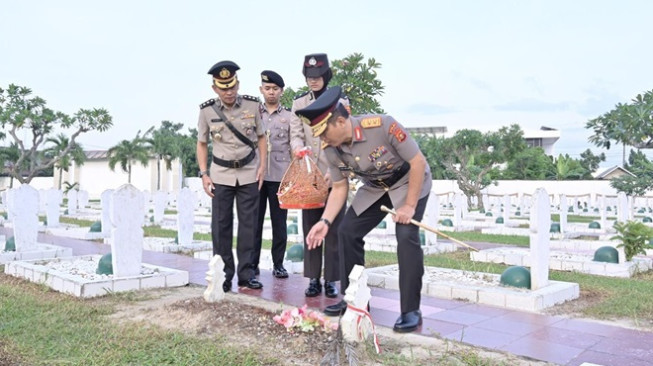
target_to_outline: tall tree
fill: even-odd
[[[554,168],[552,158],[546,154],[541,147],[534,147],[532,148],[528,148],[518,153],[511,159],[507,163],[506,167],[501,173],[502,179],[515,180],[544,180],[553,174]]]
[[[492,183],[492,176],[498,176],[498,164],[504,163],[510,160],[517,154],[526,148],[526,144],[523,138],[523,132],[519,126],[514,124],[508,127],[502,127],[498,131],[485,133],[475,130],[464,129],[456,132],[453,137],[444,140],[443,154],[443,162],[447,170],[454,175],[460,189],[467,197],[469,206],[472,206],[471,198],[476,196],[479,208],[483,209],[482,195],[481,190]]]
[[[653,163],[641,152],[631,150],[629,157],[628,163],[625,167],[635,176],[625,175],[615,178],[610,181],[610,186],[614,188],[619,192],[623,192],[630,196],[641,196],[645,195],[647,191],[653,189]]]
[[[549,178],[556,180],[580,180],[584,175],[586,171],[581,165],[579,161],[572,158],[567,154],[563,155],[561,154],[555,159],[554,164],[555,170],[553,171],[553,175]]]
[[[45,100],[39,97],[32,97],[32,92],[29,88],[10,84],[7,90],[0,88],[0,126],[13,140],[20,153],[16,161],[10,165],[9,174],[23,184],[27,184],[42,171],[52,168],[56,163],[69,153],[75,145],[75,140],[80,134],[92,131],[104,132],[112,126],[112,118],[105,109],[81,109],[71,117],[63,113],[47,108]],[[68,147],[49,159],[41,159],[42,155],[38,148],[53,134],[56,129],[72,130]],[[31,134],[31,138],[27,143],[19,136]]]
[[[69,149],[69,153],[64,156],[56,162],[54,166],[59,172],[59,176],[57,188],[62,190],[62,183],[63,171],[69,172],[68,171],[73,162],[79,166],[83,165],[86,159],[86,156],[81,145],[76,142],[73,147]],[[51,143],[52,145],[45,150],[46,157],[58,156],[63,151],[71,144],[70,140],[67,135],[61,133],[53,137],[46,138],[46,143]]]
[[[159,129],[153,129],[153,127],[144,134],[147,138],[151,151],[157,158],[157,190],[161,189],[161,161],[165,162],[165,167],[167,171],[171,170],[173,160],[180,157],[181,153],[181,147],[179,143],[182,135],[179,132],[184,125],[181,123],[173,123],[169,121],[162,121]]]
[[[592,173],[593,173],[599,168],[599,164],[606,160],[604,152],[598,155],[594,155],[590,149],[586,149],[585,151],[580,154],[581,158],[579,162],[582,168],[585,169],[585,172],[581,179],[593,179]]]
[[[337,85],[342,87],[344,92],[349,99],[352,114],[365,114],[384,113],[377,98],[384,93],[385,88],[378,78],[377,71],[382,65],[373,58],[365,60],[363,55],[359,53],[354,53],[342,59],[332,60],[331,65],[333,73],[333,77],[328,86],[333,86]],[[291,108],[293,100],[296,96],[308,91],[307,85],[303,85],[296,90],[290,87],[286,87],[281,98],[281,104],[287,108]]]
[[[354,53],[342,59],[337,59],[332,62],[333,78],[329,85],[338,85],[342,87],[344,92],[350,100],[352,114],[379,114],[384,112],[376,98],[384,93],[384,87],[378,78],[377,69],[381,69],[381,63],[377,62],[374,58],[370,58],[365,61],[362,53]]]
[[[653,148],[653,91],[649,91],[645,93],[637,95],[629,104],[618,103],[613,110],[607,112],[600,116],[590,120],[586,124],[586,128],[590,129],[594,132],[588,139],[588,141],[599,147],[610,149],[613,142],[622,144],[623,148],[622,155],[622,166],[626,166],[626,146],[632,146],[638,148]]]
[[[109,166],[112,171],[115,171],[115,166],[119,163],[122,170],[123,171],[128,174],[128,183],[131,183],[132,164],[137,162],[146,167],[150,157],[150,149],[146,138],[142,138],[139,130],[136,136],[133,140],[123,140],[115,146],[110,148],[107,152],[109,159]]]
[[[180,152],[180,158],[182,163],[183,175],[187,177],[196,177],[199,170],[199,167],[197,163],[196,154],[197,138],[198,132],[196,128],[188,128],[188,135],[182,134],[179,142]],[[209,147],[209,155],[211,150]]]

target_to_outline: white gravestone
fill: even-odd
[[[193,242],[194,220],[194,209],[196,205],[196,196],[190,188],[186,187],[181,189],[177,202],[177,207],[178,245],[189,245]]]
[[[83,209],[87,207],[89,202],[89,195],[88,191],[84,190],[80,190],[79,192],[78,190],[78,207],[79,209]]]
[[[505,194],[503,198],[503,206],[504,212],[503,214],[504,222],[508,223],[507,222],[510,217],[511,207],[511,199],[510,195],[506,194]]]
[[[203,296],[206,302],[217,302],[223,300],[225,297],[225,293],[222,287],[222,283],[225,281],[224,268],[224,263],[219,255],[214,255],[212,259],[209,262],[209,271],[206,272],[207,288],[204,292]]]
[[[46,214],[46,201],[47,203],[46,194],[47,190],[43,189],[39,189],[38,191],[39,197],[39,209],[38,213],[41,214]]]
[[[77,199],[78,194],[77,190],[73,189],[71,189],[67,194],[67,200],[68,198],[67,204],[68,214],[69,216],[73,216],[77,214],[77,209],[78,197]]]
[[[568,206],[568,202],[565,194],[561,194],[560,197],[560,232],[564,234],[566,231],[567,226]]]
[[[454,203],[454,209],[452,222],[454,228],[458,228],[461,226],[462,222],[462,214],[463,196],[460,192],[455,194]]]
[[[162,191],[158,191],[154,193],[154,201],[153,218],[154,224],[160,224],[163,220],[165,209],[167,207],[168,199],[168,194]]]
[[[45,205],[46,210],[47,226],[53,228],[57,228],[60,224],[59,220],[60,218],[60,207],[63,198],[63,194],[60,190],[53,188],[46,191],[45,195],[46,207]]]
[[[13,216],[15,211],[13,205],[14,207],[16,189],[14,188],[15,189],[10,189],[6,191],[6,194],[3,200],[6,204],[7,214],[7,220],[11,222],[13,222],[14,218]]]
[[[111,220],[111,212],[112,198],[114,190],[109,188],[101,193],[101,202],[102,212],[101,221],[102,235],[106,238],[110,237],[112,225]]]
[[[489,208],[490,207],[489,198],[486,192],[482,196],[482,201],[484,209],[487,211]]]
[[[15,246],[17,252],[33,251],[37,250],[38,219],[39,199],[39,194],[36,189],[27,184],[23,184],[19,188],[14,190],[12,197],[14,214],[13,215]]]
[[[602,195],[599,199],[600,222],[602,228],[605,228],[607,224],[607,209],[606,196]]]
[[[531,267],[531,290],[536,290],[544,287],[548,285],[549,262],[550,252],[550,238],[551,212],[549,196],[544,188],[538,188],[533,197],[533,203],[530,218],[530,245]]]
[[[629,211],[628,198],[624,192],[619,192],[617,197],[618,201],[618,211],[617,220],[624,223],[628,221],[629,213]]]
[[[120,187],[113,193],[111,209],[112,233],[112,258],[113,272],[114,276],[119,277],[137,276],[140,275],[142,262],[143,240],[142,218],[144,214],[144,203],[143,194],[131,184],[127,184]]]
[[[435,228],[438,226],[439,216],[439,200],[438,195],[431,191],[427,203],[426,207],[426,211],[424,220],[426,224],[430,226]],[[425,233],[425,240],[427,245],[437,245],[437,234],[427,230]]]

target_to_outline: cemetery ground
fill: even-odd
[[[288,334],[284,327],[274,322],[271,317],[281,311],[281,304],[273,304],[251,296],[230,294],[223,303],[205,303],[202,297],[203,287],[189,287],[110,295],[94,299],[79,299],[55,292],[46,287],[0,274],[0,365],[55,365],[59,364],[110,365],[132,364],[145,365],[177,364],[192,365],[318,365],[335,335],[322,332]],[[611,278],[571,272],[551,271],[550,280],[579,282],[581,291],[580,298],[546,310],[551,314],[592,319],[640,329],[653,330],[653,273],[638,274],[631,278]],[[370,342],[356,350],[362,365],[545,365],[541,362],[521,359],[505,353],[488,351],[434,338],[425,343],[423,337],[407,335],[398,336],[389,329],[379,329],[383,353],[376,356]],[[425,256],[425,265],[430,266],[496,273],[503,273],[505,265],[471,262],[467,251]],[[449,234],[472,245],[477,242],[527,246],[529,238],[461,232]],[[396,263],[395,253],[366,252],[367,267]],[[175,237],[173,233],[154,227],[147,227],[146,235]],[[209,240],[200,234],[196,234],[198,240]],[[270,241],[264,241],[264,246],[269,249]]]

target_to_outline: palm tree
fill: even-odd
[[[73,162],[78,166],[83,165],[86,159],[86,156],[82,147],[80,144],[73,142],[73,145],[67,154],[62,155],[60,159],[55,163],[55,167],[59,172],[58,190],[62,188],[62,183],[63,171],[69,172],[68,171]],[[54,137],[50,137],[45,141],[53,144],[54,145],[46,150],[46,156],[50,157],[59,155],[67,148],[70,143],[70,139],[65,134],[61,133]]]
[[[0,162],[1,172],[3,173],[7,172],[10,177],[10,181],[9,188],[13,188],[14,175],[10,173],[13,171],[15,166],[19,160],[21,154],[18,146],[14,141],[7,147],[0,147]],[[25,165],[24,160],[21,164]]]
[[[128,183],[131,183],[132,162],[140,162],[145,168],[150,158],[149,147],[146,139],[140,136],[140,129],[133,140],[123,140],[117,145],[108,150],[109,166],[112,171],[115,171],[115,166],[119,163],[122,170],[128,174]]]
[[[162,126],[157,130],[153,130],[153,126],[143,135],[146,136],[151,133],[150,138],[146,141],[150,144],[151,151],[157,158],[157,190],[161,189],[161,161],[163,160],[168,171],[172,169],[172,161],[181,156],[181,142],[182,136],[177,132],[183,127],[182,123],[175,124],[169,121],[162,121]]]

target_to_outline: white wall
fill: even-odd
[[[503,180],[498,182],[498,185],[491,185],[482,190],[482,192],[491,195],[518,194],[533,194],[537,188],[544,188],[548,194],[565,194],[569,196],[592,194],[611,195],[617,195],[617,191],[610,186],[610,181],[604,180],[551,181],[547,180],[536,181],[530,180]],[[461,192],[455,180],[434,180],[433,183],[432,191],[438,194],[450,192]],[[646,195],[652,195],[652,192]]]

